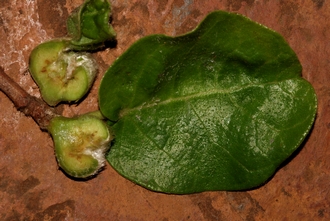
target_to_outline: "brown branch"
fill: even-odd
[[[27,116],[31,116],[34,119],[41,129],[47,129],[50,121],[53,117],[59,115],[54,108],[52,108],[43,101],[42,100],[30,95],[6,74],[3,68],[0,65],[0,90],[4,92],[7,96],[14,104],[16,108],[22,112]]]

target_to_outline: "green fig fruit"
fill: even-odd
[[[95,78],[97,70],[97,65],[92,56],[87,53],[80,53],[68,51],[68,41],[63,39],[59,39],[46,42],[39,45],[31,52],[29,64],[29,69],[33,78],[39,87],[42,97],[46,103],[47,103],[51,106],[55,106],[62,101],[68,101],[68,102],[80,100],[89,90]]]
[[[108,127],[104,121],[94,115],[88,115],[88,114],[72,118],[68,118],[61,116],[53,118],[50,123],[48,130],[53,138],[55,146],[55,153],[59,166],[69,175],[76,178],[86,178],[95,175],[105,163],[105,152],[108,150],[111,139],[111,135]]]

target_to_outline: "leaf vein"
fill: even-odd
[[[137,124],[135,120],[132,120],[132,121],[135,126],[145,138],[146,138],[155,145],[156,148],[162,152],[163,152],[171,159],[175,161],[177,161],[171,154],[167,152],[158,145],[156,141],[149,136],[143,131],[139,125],[140,124]]]
[[[203,121],[197,112],[195,108],[192,104],[190,104],[194,114],[195,114],[197,118],[201,123],[201,124],[207,132],[209,135],[209,136],[211,143],[212,143],[217,146],[221,148],[225,153],[235,161],[245,170],[250,173],[251,171],[243,164],[230,153],[225,147],[221,146],[212,139],[213,136],[212,135],[209,131],[209,130],[205,125]]]
[[[217,94],[225,94],[236,93],[243,90],[254,87],[264,87],[267,85],[271,85],[279,83],[277,82],[270,82],[266,83],[260,84],[249,85],[242,87],[234,87],[227,89],[218,89],[210,90],[206,92],[197,93],[179,97],[171,98],[165,99],[167,100],[160,101],[156,99],[151,103],[144,103],[141,105],[133,108],[122,110],[121,118],[122,117],[128,114],[137,110],[147,109],[150,108],[161,105],[165,105],[174,102],[186,101],[191,99],[209,96]],[[285,79],[288,80],[292,80],[290,79]]]

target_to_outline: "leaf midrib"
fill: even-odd
[[[169,98],[163,101],[155,100],[151,103],[144,103],[136,107],[132,108],[126,108],[121,110],[119,116],[119,118],[126,117],[124,116],[128,115],[133,112],[138,111],[139,111],[157,106],[166,105],[172,103],[185,101],[198,98],[205,97],[217,94],[229,94],[236,93],[243,90],[255,87],[259,87],[263,88],[267,85],[280,84],[278,83],[283,82],[295,79],[296,78],[288,78],[290,79],[285,79],[280,81],[276,81],[259,84],[248,85],[241,87],[233,87],[226,89],[218,89],[210,90],[206,92],[202,92],[184,96],[172,98]]]

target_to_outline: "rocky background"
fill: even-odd
[[[218,191],[187,195],[170,195],[152,192],[134,184],[120,176],[108,164],[105,170],[94,179],[83,182],[70,179],[57,167],[51,138],[46,132],[42,132],[34,121],[16,110],[10,100],[0,91],[0,220],[119,220],[123,221],[158,220],[162,221],[183,220],[330,220],[330,56],[330,1],[323,0],[153,0],[110,0],[113,7],[112,23],[117,33],[117,45],[96,54],[100,67],[100,72],[90,94],[78,105],[60,105],[66,116],[72,116],[97,109],[97,89],[104,72],[114,60],[138,39],[149,34],[161,33],[173,36],[192,30],[209,12],[220,9],[240,13],[281,33],[297,54],[303,66],[303,77],[312,83],[317,93],[319,104],[316,121],[311,133],[301,147],[288,162],[283,165],[270,181],[261,187],[250,191],[232,192]],[[43,41],[66,34],[65,21],[69,13],[84,0],[1,0],[0,9],[0,64],[10,76],[32,95],[39,97],[39,91],[27,71],[29,54],[34,47]]]

